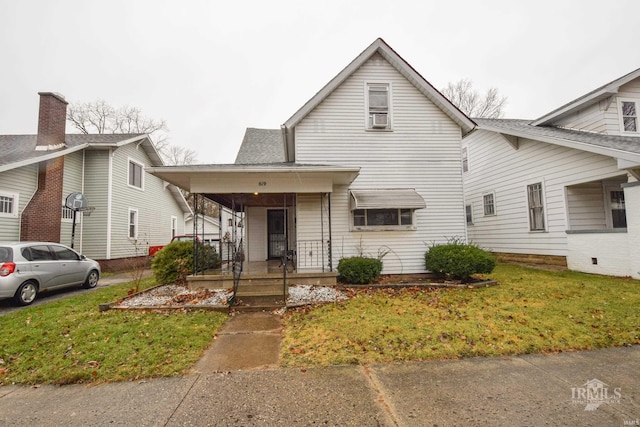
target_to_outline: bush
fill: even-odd
[[[342,282],[356,284],[368,284],[378,279],[382,270],[383,264],[381,260],[379,259],[364,257],[351,257],[341,259],[337,267],[339,275],[338,279]]]
[[[433,245],[425,255],[425,265],[426,269],[440,276],[463,281],[468,281],[473,274],[480,273],[491,273],[495,267],[496,261],[494,257],[488,252],[472,244],[465,244],[454,239],[446,244]]]
[[[157,283],[170,284],[174,283],[179,284],[186,284],[186,276],[193,272],[194,254],[194,246],[193,242],[185,241],[175,241],[166,246],[156,254],[152,262],[152,270],[156,279]],[[202,271],[208,269],[220,267],[221,261],[214,247],[197,242],[198,256],[198,265],[196,271]]]

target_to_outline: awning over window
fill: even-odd
[[[350,190],[350,210],[363,209],[419,209],[426,208],[425,199],[413,189],[370,189],[366,190]]]

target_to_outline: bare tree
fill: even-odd
[[[165,120],[155,120],[144,116],[139,108],[127,106],[115,108],[102,99],[95,102],[70,104],[67,110],[67,119],[76,129],[85,134],[96,133],[100,134],[113,133],[145,133],[153,137],[153,144],[162,157],[166,164],[174,165],[179,164],[191,164],[195,162],[197,155],[193,150],[171,144],[168,139],[168,129]]]
[[[504,108],[507,102],[507,98],[499,95],[497,88],[491,88],[483,95],[473,88],[472,82],[466,78],[453,83],[450,82],[446,88],[442,89],[442,93],[455,105],[469,117],[488,118],[501,118],[504,114]]]

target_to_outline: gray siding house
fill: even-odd
[[[38,240],[56,242],[71,245],[74,211],[65,206],[66,197],[73,193],[83,194],[90,209],[76,212],[74,248],[89,257],[100,261],[105,270],[123,267],[126,259],[147,254],[148,246],[166,244],[174,233],[184,234],[185,218],[191,211],[180,191],[174,186],[146,173],[145,168],[163,164],[147,134],[66,134],[66,102],[60,94],[40,92],[38,135],[0,135],[0,148],[5,155],[0,158],[0,241]]]

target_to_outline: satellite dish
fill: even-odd
[[[66,197],[65,206],[70,209],[77,211],[80,210],[84,210],[88,208],[88,203],[84,195],[78,192],[75,192],[70,194]]]

